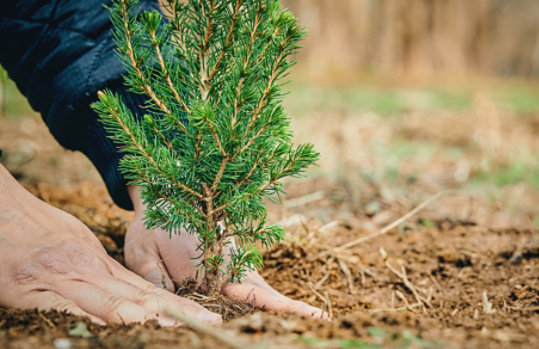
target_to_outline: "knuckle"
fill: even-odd
[[[107,294],[102,298],[103,306],[104,309],[109,312],[114,313],[118,312],[119,310],[122,306],[125,300],[123,297],[111,294]]]
[[[70,270],[69,266],[69,262],[65,252],[60,245],[49,247],[43,247],[37,252],[35,260],[38,265],[44,270],[56,274],[66,274]]]
[[[18,284],[26,284],[31,283],[37,280],[40,274],[41,270],[37,264],[33,263],[28,263],[30,264],[25,264],[18,267],[13,271],[13,280]]]
[[[160,308],[160,304],[161,302],[159,298],[154,295],[146,294],[145,295],[140,298],[139,297],[140,301],[139,304],[144,308],[150,310],[158,312]]]
[[[60,299],[51,304],[51,309],[55,309],[59,311],[66,311],[70,312],[77,308],[77,305],[73,302],[69,300],[64,299]]]

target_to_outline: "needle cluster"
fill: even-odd
[[[294,62],[291,57],[299,48],[298,43],[306,34],[289,12],[281,8],[278,0],[167,0],[163,12],[138,12],[136,6],[139,0],[115,0],[110,10],[118,53],[126,65],[125,83],[133,92],[147,97],[144,115],[134,115],[122,101],[121,97],[109,91],[100,92],[98,101],[93,104],[108,132],[124,154],[119,166],[130,183],[141,187],[141,195],[146,206],[145,223],[150,228],[162,228],[170,234],[179,233],[181,228],[192,234],[198,234],[203,271],[210,295],[219,292],[223,281],[228,278],[239,279],[249,270],[261,267],[262,259],[256,243],[268,246],[282,239],[284,232],[280,226],[268,223],[263,198],[282,193],[280,178],[301,175],[305,168],[317,161],[318,155],[310,144],[293,146],[289,119],[282,106],[282,80]]]

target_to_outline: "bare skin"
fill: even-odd
[[[171,239],[168,233],[160,229],[147,230],[143,224],[144,208],[140,195],[140,189],[134,186],[129,186],[128,191],[134,204],[135,216],[126,234],[124,250],[126,263],[129,268],[155,285],[173,292],[175,286],[188,278],[201,278],[197,273],[199,261],[196,257],[200,255],[197,250],[198,237],[185,232],[173,235]],[[311,306],[301,301],[296,301],[282,295],[265,282],[258,272],[252,271],[243,278],[241,283],[228,281],[224,283],[221,291],[223,295],[235,300],[253,302],[261,309],[273,311],[280,311],[327,319],[327,314],[320,309]]]
[[[65,310],[74,314],[87,316],[97,323],[112,322],[121,323],[140,322],[155,319],[164,326],[179,325],[175,320],[166,316],[167,309],[183,313],[196,319],[210,323],[218,323],[222,321],[220,316],[209,311],[192,301],[177,296],[156,286],[123,267],[108,255],[93,233],[74,217],[39,200],[19,185],[4,167],[0,166],[0,305],[26,309],[50,309]]]

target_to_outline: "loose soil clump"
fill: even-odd
[[[351,176],[346,179],[319,178],[287,184],[288,199],[284,208],[270,207],[271,220],[283,222],[288,232],[287,241],[265,252],[263,275],[270,284],[285,295],[321,307],[333,315],[331,321],[257,311],[249,304],[244,305],[219,299],[205,298],[187,287],[182,293],[224,316],[225,322],[220,330],[233,337],[244,348],[264,342],[269,348],[410,347],[509,347],[536,348],[539,343],[539,229],[512,223],[505,228],[487,224],[487,218],[494,217],[500,222],[511,212],[490,211],[478,200],[472,201],[462,195],[438,202],[388,233],[349,248],[341,248],[344,244],[377,231],[414,207],[401,192],[413,192],[422,182],[441,190],[420,178],[400,191],[388,192],[391,187],[374,182],[353,182]],[[5,142],[3,162],[31,192],[46,201],[76,216],[92,229],[111,256],[123,263],[123,234],[133,215],[114,206],[92,167],[82,156],[61,150],[34,119],[4,119],[0,127]],[[97,326],[84,318],[52,311],[19,310],[0,308],[0,348],[88,348],[152,348],[175,347],[204,348],[227,347],[213,336],[188,327],[162,328],[156,323]],[[537,210],[537,196],[531,187],[525,187],[518,202],[519,221],[526,222],[525,212]],[[32,124],[30,141],[36,153],[28,152],[28,159],[18,156],[16,139],[25,140],[20,128]]]

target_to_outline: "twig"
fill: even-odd
[[[234,349],[238,349],[255,348],[255,346],[252,346],[242,341],[238,336],[234,335],[230,335],[224,331],[212,326],[210,326],[203,322],[194,319],[180,312],[167,308],[169,309],[165,309],[165,313],[170,316],[188,325],[196,331],[200,333],[204,334],[215,339],[229,347]]]
[[[520,311],[530,311],[535,312],[539,311],[539,306],[523,307],[524,308],[512,306],[506,305],[505,307],[508,309]]]
[[[314,287],[316,289],[320,288],[323,284],[329,278],[331,269],[330,271],[329,269],[324,276],[318,281]]]
[[[50,319],[49,319],[45,316],[44,316],[42,312],[38,312],[38,316],[44,321],[46,322],[49,327],[54,328],[55,326]]]
[[[329,299],[328,297],[327,299],[317,291],[309,284],[306,285],[311,289],[311,290],[314,294],[314,295],[324,302],[329,313],[331,306]],[[330,318],[331,320],[331,317]]]
[[[339,221],[335,221],[337,220],[333,221],[332,221],[324,225],[318,229],[318,232],[323,233],[324,233],[333,228],[339,226]]]
[[[380,248],[380,252],[382,256],[384,263],[388,269],[402,280],[406,288],[410,290],[416,299],[418,303],[422,304],[424,312],[427,313],[425,305],[432,309],[432,306],[429,299],[426,299],[419,294],[416,288],[412,282],[410,282],[407,276],[405,267],[403,266],[401,267],[401,271],[396,270],[389,262],[387,254],[383,248]]]
[[[404,295],[400,291],[396,290],[395,293],[405,304],[407,308],[409,308],[412,312],[417,313],[415,309],[411,308],[411,307],[408,301]],[[423,304],[419,302],[416,304],[418,304],[422,305]]]
[[[329,296],[327,291],[324,291],[324,295],[327,300],[329,317],[331,320],[333,317],[333,313],[331,300]]]
[[[323,191],[315,191],[317,192],[310,193],[306,195],[296,198],[287,200],[285,204],[287,208],[292,208],[306,205],[307,204],[323,199],[325,196],[325,192]]]
[[[493,314],[497,312],[495,311],[497,310],[493,309],[493,304],[488,301],[487,291],[483,291],[482,295],[482,299],[483,313],[488,314]]]
[[[326,272],[324,276],[314,285],[314,289],[319,289],[322,285],[329,277],[331,273],[332,269],[333,258],[329,258],[325,264],[326,268]]]
[[[399,272],[391,266],[389,262],[387,261],[386,260],[385,264],[387,268],[400,278],[401,278],[404,284],[412,293],[418,302],[423,303],[430,307],[432,307],[432,306],[429,301],[420,295],[419,294],[415,286],[412,282],[408,280],[405,269],[404,265],[401,269],[401,272]]]
[[[445,190],[437,193],[429,198],[413,209],[390,224],[386,226],[379,231],[357,239],[335,248],[334,251],[338,252],[339,251],[355,246],[364,242],[383,235],[404,222],[419,212],[431,203],[440,197],[454,190]]]
[[[412,305],[408,306],[396,308],[380,308],[374,309],[369,312],[369,315],[372,315],[379,312],[389,312],[404,311],[411,310],[417,307],[421,306],[420,302]]]
[[[340,259],[337,259],[338,264],[344,274],[345,275],[348,282],[350,291],[353,292],[354,290],[354,285],[352,275],[350,270],[347,264]]]

